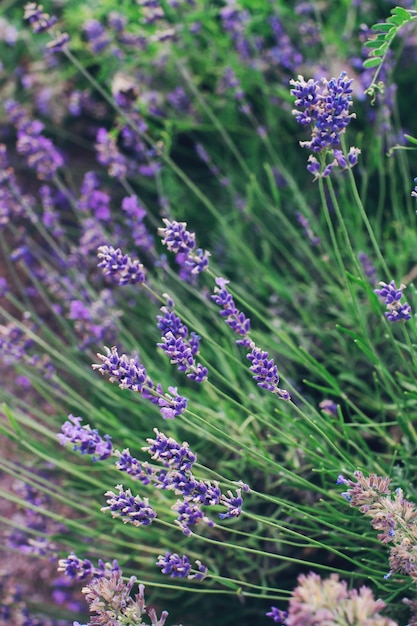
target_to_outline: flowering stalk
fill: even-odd
[[[405,499],[401,488],[397,488],[393,494],[390,488],[390,479],[381,477],[375,474],[370,474],[367,478],[360,470],[354,473],[355,480],[346,479],[343,475],[339,476],[337,483],[349,486],[348,490],[342,494],[351,506],[356,506],[365,516],[370,517],[373,528],[379,531],[378,538],[384,544],[392,544],[389,560],[390,570],[386,577],[396,573],[402,573],[410,576],[414,582],[417,582],[417,509],[415,504]]]

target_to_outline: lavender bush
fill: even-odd
[[[414,3],[379,3],[247,2],[140,1],[118,7],[103,1],[90,5],[73,0],[67,3],[8,3],[0,19],[0,136],[1,352],[2,530],[7,562],[0,580],[0,623],[79,625],[200,624],[245,624],[392,626],[417,624],[414,462],[416,442],[416,258],[415,122],[411,76],[417,55]],[[47,563],[56,573],[42,576],[43,599],[19,585],[13,556],[31,563]]]

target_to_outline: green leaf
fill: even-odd
[[[401,16],[395,15],[393,15],[388,18],[388,22],[392,23],[393,24],[398,27],[402,25],[404,22],[404,21]]]
[[[371,40],[370,40],[365,43],[365,47],[370,48],[379,48],[381,45],[381,40],[379,39],[373,39]]]
[[[21,428],[16,419],[14,415],[8,406],[4,403],[0,406],[5,415],[8,419],[13,429],[21,440],[22,437],[22,433],[23,435]]]
[[[391,14],[396,15],[401,18],[403,22],[405,22],[410,21],[412,16],[411,15],[407,10],[401,7],[398,6],[393,9],[392,8]]]
[[[382,62],[382,58],[380,57],[373,57],[365,60],[363,64],[364,68],[370,68],[379,66]]]
[[[415,145],[417,145],[417,138],[415,138],[410,135],[404,133],[404,138],[411,143]],[[417,2],[416,3],[417,5]]]
[[[370,28],[373,30],[377,31],[388,32],[395,28],[392,24],[386,23],[382,23],[380,24],[375,24]]]

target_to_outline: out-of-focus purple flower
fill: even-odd
[[[319,405],[323,412],[331,416],[337,416],[338,414],[338,405],[334,402],[332,400],[326,399],[322,401],[321,401]]]
[[[94,461],[107,459],[112,455],[113,449],[111,438],[107,433],[104,437],[100,436],[97,429],[93,429],[88,425],[81,426],[82,417],[74,417],[71,413],[62,427],[62,432],[57,435],[59,442],[63,445],[69,443],[73,444],[74,451],[79,451],[83,454],[93,455],[92,460]]]
[[[286,625],[286,618],[288,617],[288,613],[286,611],[282,611],[277,608],[273,606],[272,606],[270,611],[265,614],[266,616],[270,618],[275,622],[284,626]]]
[[[368,279],[371,285],[377,285],[377,271],[375,267],[368,256],[363,252],[358,253],[358,258],[360,262],[365,275]]]
[[[168,392],[164,393],[162,397],[158,398],[156,402],[160,408],[160,413],[164,419],[173,419],[176,417],[181,415],[187,409],[188,399],[178,394],[177,388],[172,386],[168,386]]]
[[[115,485],[119,493],[117,494],[111,491],[107,491],[105,495],[107,499],[108,506],[100,508],[102,512],[109,510],[114,518],[120,517],[124,523],[130,523],[136,526],[146,525],[150,525],[156,517],[156,513],[150,505],[148,499],[137,496],[133,496],[130,489],[124,490],[122,485]]]
[[[111,11],[107,17],[107,21],[109,26],[118,33],[123,31],[127,24],[127,20],[126,16],[116,11]]]
[[[97,251],[97,256],[100,261],[97,266],[102,268],[104,275],[112,278],[112,280],[121,286],[131,284],[143,284],[146,279],[145,269],[138,259],[133,259],[126,254],[123,254],[119,248],[115,249],[113,246],[105,245],[99,247]]]
[[[320,238],[314,235],[314,233],[310,226],[310,222],[301,212],[297,211],[295,214],[298,222],[303,228],[306,235],[312,244],[316,246],[320,244]]]
[[[64,160],[62,156],[55,147],[50,139],[48,139],[41,134],[44,127],[40,121],[36,120],[30,120],[27,111],[16,102],[12,100],[8,100],[3,104],[10,121],[14,124],[17,129],[17,151],[25,156],[29,167],[34,168],[40,180],[48,180],[52,179],[58,169],[64,164]]]
[[[273,359],[269,357],[268,352],[260,350],[253,341],[250,346],[252,351],[246,355],[251,364],[249,370],[253,373],[253,377],[259,387],[266,389],[271,392],[277,394],[280,399],[288,401],[291,399],[289,393],[285,390],[278,387],[279,378],[278,369]]]
[[[48,31],[57,21],[56,17],[42,12],[43,8],[42,5],[38,5],[35,3],[27,3],[24,8],[24,19],[28,20],[31,26],[34,33],[39,33]]]
[[[83,23],[82,29],[85,34],[91,50],[94,54],[98,54],[102,52],[108,48],[111,42],[111,40],[104,27],[98,20],[94,19],[90,19]]]
[[[97,133],[95,146],[97,153],[97,159],[100,164],[108,167],[108,172],[110,176],[118,179],[126,177],[127,172],[127,163],[125,158],[117,148],[115,139],[111,136],[105,128],[100,128]]]
[[[0,298],[4,297],[8,292],[9,291],[8,286],[7,279],[4,277],[0,276]]]
[[[68,33],[56,33],[56,36],[50,41],[46,44],[46,48],[50,53],[62,52],[66,48],[66,44],[70,41],[70,37]]]
[[[376,294],[385,299],[385,303],[388,309],[385,313],[386,318],[391,322],[395,322],[403,320],[407,320],[411,318],[411,307],[407,302],[403,303],[400,302],[402,295],[402,291],[406,286],[402,283],[398,289],[393,280],[388,284],[382,281],[380,281],[381,288],[374,290]]]
[[[146,210],[140,205],[136,196],[128,196],[123,199],[121,207],[127,216],[126,223],[135,245],[146,252],[154,252],[154,238],[149,232],[143,221],[147,214]]]
[[[250,340],[248,336],[250,331],[250,319],[245,317],[245,315],[237,309],[233,297],[226,287],[226,286],[230,281],[220,277],[216,277],[215,280],[216,285],[214,288],[214,293],[211,297],[218,306],[222,307],[222,310],[219,312],[221,316],[225,318],[226,324],[231,327],[234,332],[242,338],[235,342],[239,345],[250,346]]]

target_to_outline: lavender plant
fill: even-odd
[[[69,623],[164,624],[169,616],[185,624],[205,622],[228,625],[279,622],[288,626],[318,623],[394,625],[406,620],[405,594],[413,611],[412,537],[415,430],[415,223],[413,153],[397,150],[388,158],[384,151],[402,124],[414,134],[412,109],[397,108],[393,78],[398,72],[387,51],[403,31],[413,55],[416,46],[406,31],[416,18],[410,7],[394,9],[372,50],[391,71],[381,74],[391,101],[375,101],[383,110],[384,140],[379,117],[371,114],[364,90],[373,84],[364,64],[361,22],[384,18],[371,1],[367,15],[359,4],[259,3],[230,2],[207,6],[185,2],[143,2],[116,8],[102,1],[91,7],[73,0],[66,6],[27,4],[25,9],[11,3],[0,26],[1,66],[0,233],[3,274],[1,285],[1,342],[4,367],[1,432],[28,459],[29,470],[7,455],[0,462],[3,473],[40,492],[36,502],[6,485],[0,495],[23,510],[17,529],[1,514],[10,549],[22,552],[25,546],[54,545],[49,555],[70,582],[80,581],[86,609],[72,617],[61,606],[53,616]],[[394,500],[381,489],[371,503],[342,493],[334,484],[341,472],[365,483],[389,474],[397,490]],[[366,518],[351,515],[349,504],[357,504],[396,549],[389,578],[380,538],[369,532]],[[56,481],[36,478],[29,466],[51,462]],[[0,604],[6,620],[13,603],[23,615],[19,598]],[[342,479],[352,490],[360,488],[349,478]]]

